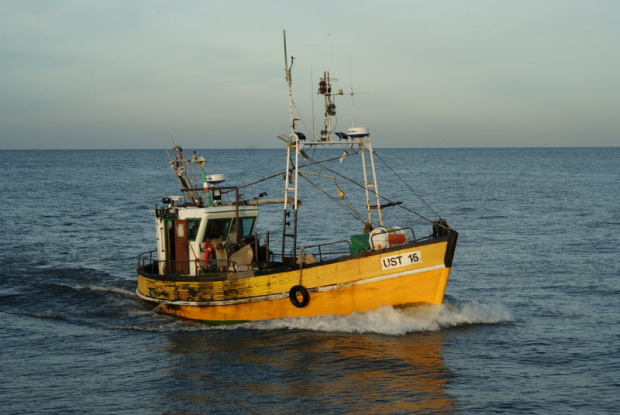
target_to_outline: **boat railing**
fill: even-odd
[[[410,237],[409,241],[414,242],[416,242],[415,232],[414,232],[413,228],[409,227],[404,227],[400,229],[404,230],[408,235],[410,232],[411,237]]]
[[[160,275],[159,262],[156,255],[157,251],[155,250],[144,252],[138,255],[138,270],[142,271],[149,274],[156,275]],[[190,264],[190,259],[186,259],[182,260],[167,260],[164,262],[163,271],[164,274],[179,274],[177,275],[189,274]],[[192,261],[197,263],[199,261]]]
[[[149,273],[154,274],[158,273],[157,266],[157,260],[155,256],[157,251],[158,250],[153,250],[149,251],[143,252],[138,255],[138,269],[144,270],[144,271]]]
[[[351,243],[347,240],[342,240],[340,241],[330,242],[321,244],[305,246],[298,248],[294,251],[291,251],[291,256],[297,258],[298,262],[304,261],[304,263],[309,263],[313,261],[310,258],[314,257],[317,261],[321,262],[326,260],[333,259],[338,256],[349,255],[351,252]]]

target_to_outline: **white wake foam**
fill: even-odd
[[[135,291],[120,288],[112,287],[107,287],[95,285],[79,285],[63,283],[56,283],[55,285],[72,289],[78,291],[91,291],[98,292],[111,293],[127,297],[134,298],[136,297]]]
[[[442,305],[422,305],[396,309],[389,306],[383,307],[373,311],[361,313],[356,312],[345,316],[324,316],[308,318],[292,318],[246,323],[242,327],[262,330],[285,329],[297,329],[330,332],[359,333],[374,333],[392,335],[402,335],[413,332],[437,331],[443,328],[474,324],[488,324],[509,322],[514,320],[511,312],[504,306],[500,304],[487,304],[474,301],[460,304],[446,302]]]

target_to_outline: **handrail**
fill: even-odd
[[[150,251],[146,251],[139,254],[138,255],[137,260],[138,258],[138,267],[144,267],[153,263],[154,262],[153,257],[156,251],[158,250],[152,250]]]
[[[309,252],[307,251],[317,247],[318,252],[317,253],[319,261],[324,261],[323,256],[339,255],[346,254],[350,254],[351,250],[351,245],[350,241],[346,240],[340,240],[342,241],[337,241],[320,244],[312,245],[301,247],[291,251],[291,256],[294,256],[296,258],[300,256],[302,249],[307,254],[315,255],[315,252]],[[338,244],[347,244],[347,250],[340,250],[325,252],[323,252],[323,248],[329,246],[335,245]],[[300,251],[296,256],[295,251]]]

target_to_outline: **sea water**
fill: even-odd
[[[415,226],[417,236],[426,236],[431,228],[423,218],[434,219],[437,212],[459,231],[459,240],[444,305],[396,309],[388,306],[368,313],[257,322],[225,327],[213,327],[164,315],[135,297],[137,254],[155,249],[153,208],[164,197],[180,193],[164,151],[0,151],[1,208],[0,215],[0,414],[120,414],[271,413],[390,414],[553,413],[615,414],[620,406],[620,148],[538,148],[534,149],[377,149],[380,192],[395,201],[404,201],[419,217],[396,207],[385,209],[386,225]],[[300,230],[311,241],[347,238],[342,232],[362,233],[353,213],[342,218],[330,197],[347,182],[329,171],[322,176],[308,176],[304,191],[319,183],[326,197],[302,199]],[[250,183],[283,170],[284,150],[201,151],[208,161],[207,172],[227,175],[227,185]],[[281,207],[266,206],[262,210],[258,232],[264,232],[282,223]],[[282,197],[282,178],[245,188],[247,199],[267,190],[269,197]],[[340,167],[353,170],[353,162],[347,156]],[[347,201],[359,202],[347,187]]]

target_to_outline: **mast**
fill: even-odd
[[[291,70],[294,62],[294,58],[295,57],[291,56],[291,62],[289,67],[288,60],[287,50],[286,35],[286,31],[283,29],[284,54],[285,70],[285,77],[287,84],[288,88],[289,104],[289,114],[290,118],[291,136],[295,131],[295,124],[293,104],[292,93],[292,81]]]
[[[294,108],[292,96],[292,80],[291,71],[295,58],[291,56],[290,67],[288,61],[286,39],[286,33],[284,29],[283,31],[285,70],[285,77],[287,82],[289,99],[290,133],[288,137],[282,135],[278,137],[287,143],[287,148],[284,197],[283,208],[282,239],[282,260],[284,261],[286,254],[286,242],[287,238],[293,238],[293,244],[292,250],[294,253],[296,249],[297,233],[297,216],[299,204],[298,201],[298,168],[299,152],[300,148],[299,143],[299,138],[295,132],[295,125]],[[287,203],[291,190],[293,193],[293,228],[292,233],[288,232],[286,228],[292,224],[287,220],[290,216]]]

